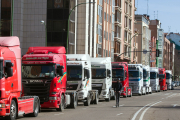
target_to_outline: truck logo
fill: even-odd
[[[59,84],[61,82],[62,85],[62,81],[60,81],[66,77],[66,71],[65,73],[64,71],[63,76],[62,75],[58,81]]]
[[[43,83],[43,80],[30,80],[30,83]]]

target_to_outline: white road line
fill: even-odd
[[[151,107],[163,101],[158,101],[160,102],[157,102],[153,104],[144,110],[142,114],[141,115],[139,120],[143,120],[143,117],[146,111]]]
[[[118,114],[116,115],[118,116],[124,114],[122,113]]]
[[[173,104],[173,107],[175,107],[179,104]]]
[[[164,99],[163,97],[162,99]]]
[[[53,114],[56,115],[60,115],[65,113],[60,113],[58,114]]]
[[[120,105],[119,106],[119,107],[124,106],[124,104]],[[112,106],[115,108],[117,106]]]
[[[136,112],[131,120],[135,120],[138,114],[142,109],[151,104],[154,103],[153,101],[152,103],[150,103],[146,105],[140,109]]]

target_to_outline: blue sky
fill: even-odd
[[[164,32],[168,32],[169,30],[168,26],[170,26],[171,27],[170,32],[180,32],[180,0],[148,0],[149,5],[148,10],[148,15],[150,15],[150,18],[151,20],[158,19],[161,21],[162,25],[162,29],[164,29]],[[137,10],[135,13],[136,14],[147,14],[147,0],[135,0],[135,2]],[[155,12],[155,18],[154,15],[154,10]],[[158,12],[158,18],[157,15],[157,10]]]

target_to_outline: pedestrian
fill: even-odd
[[[119,107],[119,103],[121,88],[122,90],[122,85],[120,81],[120,77],[119,79],[118,77],[117,82],[115,85],[114,90],[116,94],[116,107]]]

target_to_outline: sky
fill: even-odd
[[[137,14],[146,14],[150,15],[150,19],[152,20],[157,19],[161,21],[161,28],[164,29],[164,32],[169,32],[169,28],[170,28],[170,32],[175,32],[179,33],[180,31],[180,0],[135,0],[135,5],[137,9],[138,10],[134,13]],[[148,6],[147,8],[147,4],[148,2]],[[155,10],[155,15],[154,13]],[[158,16],[157,14],[158,12]]]

